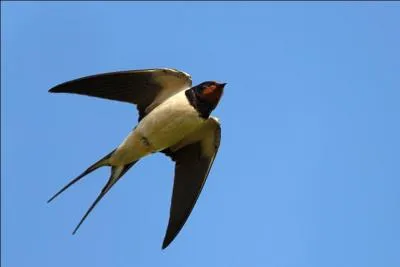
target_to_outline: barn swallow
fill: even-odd
[[[138,123],[118,147],[85,170],[84,172],[72,180],[47,201],[50,202],[72,185],[100,167],[109,166],[112,174],[98,196],[75,228],[74,234],[97,204],[123,175],[136,163],[144,157],[157,152],[163,153],[171,158],[175,163],[175,173],[169,220],[162,247],[163,250],[175,239],[187,220],[201,192],[219,148],[221,136],[221,127],[217,118],[210,115],[220,101],[226,83],[220,83],[213,81],[207,81],[192,87],[191,75],[175,69],[162,68],[113,72],[88,76],[63,83],[51,88],[48,92],[55,93],[71,93],[136,104],[139,115]]]

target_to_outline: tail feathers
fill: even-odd
[[[81,174],[77,177],[72,180],[55,194],[47,201],[47,203],[51,202],[53,200],[71,186],[80,180],[88,174],[103,166],[106,166],[107,164],[107,159],[111,157],[111,156],[115,150],[113,150],[113,151],[95,163],[86,170]]]
[[[111,175],[108,181],[101,191],[100,193],[93,203],[89,208],[80,221],[76,227],[73,232],[74,235],[91,212],[99,202],[113,186],[137,161],[135,161],[131,163],[123,166],[113,166],[111,170]]]

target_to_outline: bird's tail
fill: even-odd
[[[137,161],[135,161],[128,164],[119,166],[111,166],[111,173],[110,177],[108,181],[101,191],[99,195],[90,207],[72,233],[75,234],[78,229],[90,213],[98,203],[112,187]],[[110,158],[114,151],[113,151],[92,165],[86,170],[81,174],[72,180],[55,194],[47,201],[49,203],[71,186],[83,178],[83,177],[99,168],[105,166],[110,166],[107,160]]]

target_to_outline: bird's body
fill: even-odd
[[[142,119],[139,123],[118,147],[109,160],[110,165],[116,165],[127,164],[143,157],[151,153],[158,152],[176,144],[187,135],[200,127],[206,120],[200,117],[196,110],[189,102],[184,91],[172,96],[155,108],[152,112]]]
[[[175,171],[175,176],[169,223],[164,241],[163,248],[167,247],[177,235],[185,223],[193,208],[203,187],[219,147],[221,130],[218,120],[210,115],[211,111],[216,107],[221,97],[225,85],[214,82],[205,82],[193,87],[191,85],[191,77],[186,73],[172,69],[149,69],[108,73],[90,76],[63,83],[52,88],[49,92],[58,93],[71,93],[92,96],[136,104],[139,112],[139,122],[118,147],[95,163],[65,186],[51,198],[49,202],[63,192],[73,184],[100,167],[107,166],[111,167],[111,174],[108,181],[97,198],[83,217],[75,229],[74,234],[82,223],[97,204],[119,179],[140,159],[152,153],[161,152],[172,158],[176,162]]]

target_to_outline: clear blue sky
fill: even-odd
[[[347,3],[343,2],[307,3],[245,2],[225,3],[76,3],[20,3],[2,2],[1,59],[2,173],[2,266],[12,267],[31,266],[128,266],[309,267],[400,266],[400,3]],[[170,66],[191,73],[195,84],[209,79],[227,82],[224,98],[213,114],[222,120],[222,141],[219,153],[204,190],[190,218],[180,234],[167,250],[161,251],[161,245],[167,225],[172,187],[173,163],[161,154],[144,159],[120,181],[94,211],[75,236],[70,233],[108,178],[109,170],[105,168],[93,173],[49,205],[45,201],[64,184],[121,142],[137,121],[136,109],[132,105],[74,95],[52,95],[47,92],[49,88],[61,82],[87,75],[110,71]]]

